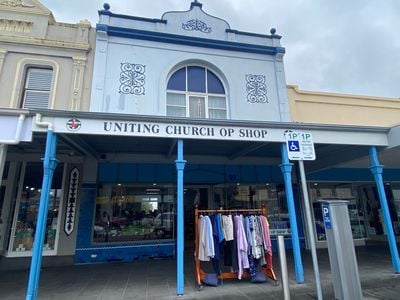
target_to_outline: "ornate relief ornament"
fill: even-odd
[[[212,29],[211,27],[208,27],[206,23],[200,20],[196,19],[193,19],[186,22],[187,23],[182,23],[182,27],[184,30],[191,31],[199,31],[205,33],[211,33]]]
[[[25,4],[23,0],[0,0],[0,5],[8,6],[13,7],[34,7],[34,5],[26,4]]]
[[[120,86],[119,92],[125,94],[145,95],[145,65],[126,63],[121,63]]]
[[[0,31],[17,32],[25,33],[32,32],[33,22],[16,20],[0,19]]]
[[[266,79],[264,75],[258,75],[246,74],[246,85],[247,97],[247,101],[251,103],[268,103],[266,84]]]
[[[64,231],[68,236],[73,232],[74,228],[76,209],[77,194],[79,181],[79,171],[77,168],[73,168],[70,173],[69,185],[67,202],[66,206]]]

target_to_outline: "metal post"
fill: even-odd
[[[31,262],[26,300],[33,300],[37,299],[40,277],[40,270],[42,258],[43,244],[45,235],[46,223],[48,211],[48,205],[49,195],[51,187],[53,175],[58,162],[55,156],[56,154],[57,135],[48,129],[47,136],[45,154],[43,161],[44,173],[40,198],[39,209],[33,248],[32,260]]]
[[[280,261],[281,272],[282,286],[284,296],[284,300],[290,300],[290,294],[288,278],[287,264],[285,248],[284,241],[284,237],[280,235],[278,237],[278,245]]]
[[[183,180],[183,175],[186,162],[183,158],[183,140],[178,140],[177,147],[177,160],[175,161],[177,172],[177,251],[177,286],[176,288],[178,297],[184,295],[184,217],[183,194],[184,189]]]
[[[319,271],[317,254],[316,251],[316,247],[314,233],[314,228],[312,220],[311,212],[306,181],[304,166],[303,160],[299,160],[300,174],[303,194],[307,223],[308,233],[308,237],[310,242],[312,258],[316,284],[318,300],[323,300],[322,294]]]
[[[377,151],[375,147],[370,147],[369,151],[370,153],[371,165],[370,169],[374,176],[376,184],[378,191],[382,212],[383,217],[386,229],[391,255],[393,268],[395,273],[400,273],[400,261],[394,233],[391,219],[386,197],[382,175],[383,169],[383,165],[380,165],[378,160]]]
[[[289,216],[291,231],[293,250],[294,256],[295,267],[296,283],[304,283],[304,272],[302,262],[297,224],[293,193],[291,177],[291,173],[293,164],[289,162],[286,145],[282,143],[281,148],[282,164],[280,165],[281,171],[283,175],[285,184],[285,191],[287,200]]]
[[[321,200],[322,204],[322,210],[328,246],[328,250],[331,269],[334,292],[335,299],[345,300],[349,299],[354,300],[359,300],[363,299],[354,245],[352,232],[350,222],[348,207],[348,201],[342,200]]]

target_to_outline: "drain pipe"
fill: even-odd
[[[42,115],[41,113],[37,113],[35,117],[35,125],[37,125],[39,127],[47,127],[49,131],[50,130],[53,131],[53,124],[49,122],[43,122],[42,119]]]
[[[30,268],[28,285],[26,297],[26,300],[36,300],[38,292],[40,277],[40,269],[42,261],[42,255],[48,209],[49,196],[55,169],[58,163],[56,156],[57,135],[53,131],[53,124],[48,122],[43,122],[41,114],[37,113],[35,120],[35,124],[40,127],[47,127],[47,135],[45,153],[43,160],[43,167],[44,171],[39,206],[36,229],[31,263]]]
[[[19,116],[17,125],[14,139],[10,140],[0,140],[0,144],[13,145],[15,145],[19,143],[20,142],[22,130],[26,116],[25,114],[20,114]]]

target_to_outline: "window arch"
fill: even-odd
[[[214,74],[211,70],[206,67],[201,66],[190,65],[181,68],[172,74],[167,85],[167,116],[198,118],[223,119],[227,119],[227,98],[224,86],[218,76]]]
[[[16,75],[12,90],[11,100],[9,106],[11,108],[39,108],[54,109],[55,103],[55,98],[57,90],[59,71],[60,68],[58,62],[50,59],[35,58],[27,57],[18,61],[16,69]],[[49,88],[49,82],[50,84],[50,91]],[[27,96],[30,99],[26,99]]]

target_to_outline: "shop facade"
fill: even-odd
[[[41,122],[40,113],[32,113],[32,110],[52,110],[87,111],[89,106],[95,32],[88,21],[81,21],[76,24],[67,24],[57,22],[51,12],[38,1],[2,1],[0,5],[0,124],[0,244],[0,269],[4,270],[11,269],[26,268],[30,265],[38,217],[38,210],[43,178],[43,157],[46,137],[32,132],[32,124]],[[76,231],[64,228],[66,217],[65,201],[68,197],[66,193],[69,177],[73,169],[77,168],[83,163],[83,157],[66,142],[59,141],[58,163],[50,193],[44,240],[43,245],[44,265],[72,264],[75,250]]]
[[[385,151],[380,151],[380,162],[385,167],[383,173],[384,189],[387,200],[394,232],[397,241],[399,241],[399,182],[398,171],[400,166],[396,158],[400,155],[398,149],[398,114],[400,110],[400,103],[399,99],[333,93],[304,91],[295,86],[288,86],[288,92],[292,121],[317,124],[334,124],[383,127],[392,128],[388,131],[389,145]],[[317,246],[326,247],[325,237],[320,206],[317,201],[322,198],[333,198],[350,200],[349,210],[355,245],[362,245],[370,243],[386,241],[387,237],[378,191],[369,168],[370,162],[368,157],[355,157],[347,158],[345,152],[338,153],[343,161],[333,167],[308,174],[309,181],[309,194],[313,202],[316,231]],[[309,114],[310,109],[321,112],[317,114]]]
[[[44,255],[61,264],[88,263],[169,257],[183,258],[180,246],[193,247],[194,208],[255,208],[266,207],[272,235],[284,234],[287,248],[293,249],[296,261],[296,278],[301,281],[302,272],[300,249],[308,247],[304,226],[304,212],[296,165],[291,165],[287,159],[284,134],[286,130],[311,132],[314,138],[317,160],[305,163],[315,224],[315,235],[320,247],[326,246],[318,199],[349,199],[349,211],[355,244],[362,245],[368,240],[388,240],[377,184],[369,168],[371,147],[379,150],[379,161],[385,165],[384,188],[389,205],[390,221],[395,237],[399,235],[399,200],[400,166],[396,162],[400,133],[392,124],[372,124],[359,120],[349,123],[340,118],[325,121],[312,118],[327,114],[333,103],[316,103],[314,97],[321,99],[321,94],[311,95],[309,101],[288,96],[283,63],[284,50],[274,28],[267,34],[254,34],[231,29],[227,22],[204,13],[201,2],[193,1],[188,12],[166,12],[161,19],[150,19],[113,13],[107,4],[99,13],[94,54],[94,68],[90,99],[86,79],[81,81],[82,105],[74,106],[73,96],[46,107],[21,107],[4,104],[1,114],[1,126],[7,126],[10,135],[1,138],[7,141],[12,140],[17,129],[19,115],[23,115],[20,143],[2,147],[2,180],[0,193],[2,210],[2,247],[4,258],[26,258],[25,267],[31,255],[43,173],[41,161],[49,127],[58,140],[55,152],[58,161],[49,195],[49,205],[44,236]],[[69,91],[53,97],[62,99]],[[91,68],[89,60],[87,77]]]

